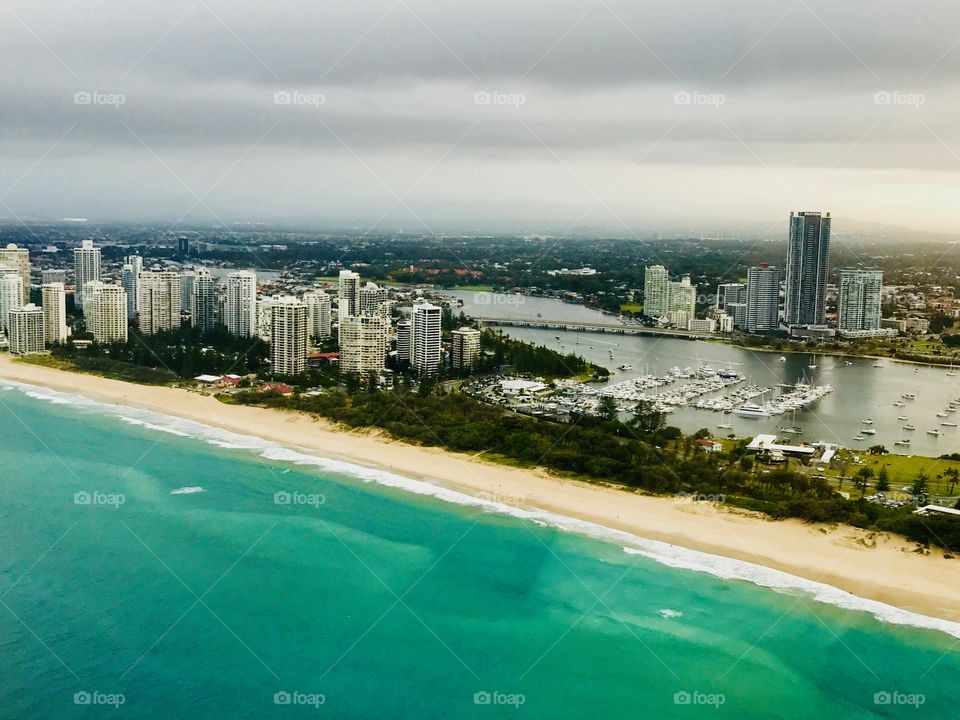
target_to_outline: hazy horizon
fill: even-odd
[[[10,0],[0,32],[0,103],[6,112],[0,131],[0,218],[12,221],[82,217],[95,221],[158,221],[177,227],[213,223],[277,223],[373,231],[542,233],[558,235],[781,234],[790,209],[822,210],[858,222],[950,234],[957,226],[960,129],[956,123],[960,6],[938,0],[919,7],[856,0],[839,7],[823,1],[654,2],[459,3],[449,7],[413,0],[351,3],[348,7],[318,7],[308,3],[180,2],[149,7],[107,2],[61,7]]]

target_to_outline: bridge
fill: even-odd
[[[492,326],[542,329],[572,332],[595,333],[639,336],[643,335],[666,336],[695,340],[708,339],[713,336],[701,334],[679,329],[653,328],[636,325],[627,325],[620,323],[588,323],[545,320],[544,319],[528,320],[505,318],[483,318],[478,320],[482,326]]]

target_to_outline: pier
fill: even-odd
[[[714,336],[707,334],[693,333],[689,331],[680,329],[653,328],[635,325],[588,323],[557,321],[539,319],[535,320],[524,320],[504,318],[484,318],[477,321],[483,326],[492,326],[526,328],[555,330],[573,332],[610,334],[638,336],[643,335],[653,335],[668,336],[695,340],[708,339]]]

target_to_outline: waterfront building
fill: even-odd
[[[12,355],[25,355],[43,352],[45,350],[44,315],[42,308],[31,303],[10,310],[8,314],[8,328],[9,350]]]
[[[387,324],[381,316],[349,315],[340,319],[339,324],[340,351],[339,364],[341,373],[365,375],[372,372],[379,373],[384,367],[387,348]]]
[[[751,332],[765,332],[779,329],[779,308],[780,272],[778,268],[764,264],[748,270],[746,314],[745,329]]]
[[[83,309],[88,331],[94,335],[94,341],[100,344],[123,343],[128,340],[128,311],[129,303],[127,293],[122,286],[105,284],[99,281],[94,281],[87,284],[84,290],[84,302]]]
[[[304,301],[307,305],[309,333],[311,337],[321,341],[330,339],[332,332],[332,299],[325,291],[312,291],[304,294]]]
[[[419,376],[427,376],[435,374],[440,368],[442,363],[442,309],[438,306],[426,302],[417,304],[413,307],[411,336],[412,340],[412,368]]]
[[[306,371],[306,358],[308,347],[308,318],[307,305],[296,298],[288,296],[276,299],[270,306],[271,320],[270,348],[272,369],[274,373],[285,375],[299,375]]]
[[[9,332],[9,313],[13,310],[23,306],[23,278],[14,270],[3,266],[0,270],[0,331]]]
[[[830,212],[823,215],[819,212],[792,212],[790,216],[786,273],[786,286],[784,308],[784,322],[788,325],[825,325],[827,279],[828,275],[831,227]]]
[[[43,283],[41,287],[42,307],[44,318],[44,331],[45,343],[48,345],[67,342],[68,330],[66,322],[66,315],[65,286],[62,282]]]
[[[462,327],[452,331],[451,356],[451,366],[455,369],[471,369],[475,366],[480,354],[481,334],[479,330],[468,327]]]
[[[715,308],[722,311],[727,311],[728,304],[733,303],[745,303],[747,299],[747,288],[745,283],[724,283],[718,285],[716,297]]]
[[[196,269],[190,312],[192,325],[202,333],[210,332],[214,327],[217,321],[217,308],[218,302],[216,281],[211,275],[208,269],[202,267]]]
[[[726,313],[721,313],[716,316],[717,326],[717,331],[720,333],[731,333],[734,329],[734,318],[730,315]]]
[[[357,315],[361,312],[359,307],[360,295],[360,275],[348,270],[341,270],[339,274],[338,303],[338,318],[342,319],[343,317],[351,315]]]
[[[691,284],[690,276],[683,276],[679,282],[669,282],[669,311],[678,312],[682,311],[688,313],[690,319],[694,317],[696,309],[696,296],[697,290],[696,286]]]
[[[691,316],[689,312],[685,310],[670,310],[663,317],[667,324],[679,328],[686,329],[691,318]]]
[[[670,291],[670,284],[668,270],[662,265],[645,267],[643,314],[651,318],[660,318],[669,311]]]
[[[172,271],[144,271],[139,274],[139,328],[144,335],[151,335],[162,330],[179,330],[181,317],[181,286],[179,274]]]
[[[95,246],[92,240],[84,240],[80,248],[74,248],[74,278],[76,303],[77,307],[83,307],[83,294],[86,284],[93,281],[101,281],[101,249]]]
[[[241,271],[228,274],[227,279],[224,306],[224,323],[231,334],[240,337],[251,337],[255,335],[257,330],[257,288],[256,275],[251,271]]]
[[[688,322],[687,328],[690,332],[694,332],[700,334],[711,334],[716,332],[717,326],[716,320],[709,318],[702,319],[692,318]]]
[[[842,269],[840,273],[839,293],[837,306],[838,314],[838,330],[843,331],[880,330],[882,296],[883,274],[881,270]]]
[[[412,362],[411,345],[412,347],[412,322],[408,319],[398,321],[396,329],[396,345],[397,361],[402,364],[404,363],[408,364]]]
[[[127,314],[128,318],[132,318],[136,317],[139,307],[139,276],[143,269],[143,257],[136,255],[126,256],[121,272],[121,284],[127,296]]]
[[[726,311],[731,317],[733,322],[733,326],[738,329],[745,329],[747,325],[748,307],[746,301],[738,303],[728,303]]]
[[[28,248],[19,248],[16,244],[10,243],[4,248],[0,250],[0,265],[5,266],[18,274],[22,278],[21,299],[21,304],[27,304],[30,300],[31,276],[31,268],[29,252]]]

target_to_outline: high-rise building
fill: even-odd
[[[645,272],[643,314],[648,317],[655,318],[661,317],[669,311],[670,293],[670,284],[668,270],[662,265],[646,266]]]
[[[13,310],[23,306],[23,281],[21,275],[10,269],[0,269],[0,331],[5,331],[9,333],[9,313]]]
[[[726,283],[718,285],[715,308],[726,312],[728,303],[745,303],[747,293],[745,284],[741,283]]]
[[[240,337],[253,337],[257,332],[257,286],[256,275],[251,271],[240,271],[229,274],[227,278],[224,308],[224,323],[231,334]]]
[[[323,341],[330,339],[332,326],[331,315],[332,302],[330,296],[321,290],[304,293],[304,300],[308,309],[308,324],[310,337]]]
[[[41,271],[42,284],[45,284],[58,282],[65,285],[67,281],[67,272],[63,269],[45,269]]]
[[[731,317],[735,328],[741,329],[745,329],[747,325],[748,305],[746,301],[742,302],[736,303],[728,303],[726,311]]]
[[[284,297],[271,304],[271,328],[270,347],[272,368],[273,372],[283,375],[298,375],[305,372],[308,343],[308,317],[306,304],[293,297]]]
[[[668,291],[669,297],[668,312],[686,312],[691,319],[695,316],[697,287],[692,285],[689,276],[684,276],[679,282],[670,282]]]
[[[180,236],[178,239],[178,254],[182,257],[187,257],[190,251],[189,238],[185,236]]]
[[[99,281],[93,281],[85,287],[83,307],[87,328],[94,336],[94,341],[100,344],[123,343],[128,340],[128,309],[129,305],[127,293],[122,286],[105,284]]]
[[[136,317],[139,307],[139,276],[143,269],[143,258],[134,254],[126,258],[121,272],[121,284],[127,296],[127,312],[128,318],[132,318]]]
[[[372,315],[379,313],[386,304],[389,298],[389,294],[386,288],[381,287],[372,282],[368,282],[359,289],[359,314]]]
[[[413,306],[412,323],[412,368],[418,375],[427,376],[434,374],[440,369],[442,362],[441,330],[442,326],[442,309],[438,306],[428,303],[420,303]]]
[[[386,352],[387,324],[381,316],[349,315],[340,319],[340,350],[339,365],[341,373],[365,375],[372,372],[379,373],[384,367]]]
[[[279,294],[275,294],[271,296],[265,296],[258,299],[257,306],[257,326],[256,333],[260,338],[266,342],[270,341],[272,333],[272,324],[273,322],[272,309],[275,304],[283,300],[285,296]]]
[[[75,297],[78,308],[83,306],[83,294],[85,286],[88,282],[101,280],[101,248],[95,247],[92,240],[84,240],[79,248],[74,248],[74,279],[76,291]]]
[[[65,285],[59,281],[51,283],[45,283],[41,286],[42,306],[44,318],[44,329],[45,341],[47,345],[66,342],[68,334],[66,318]]]
[[[779,306],[780,272],[778,268],[765,265],[749,268],[747,286],[746,320],[745,327],[750,332],[761,332],[775,330],[779,327]]]
[[[396,329],[396,357],[398,362],[402,364],[408,364],[412,362],[412,322],[408,319],[398,321]]]
[[[142,334],[151,335],[162,330],[176,330],[180,328],[181,302],[181,287],[179,274],[172,271],[146,271],[139,273],[139,327]]]
[[[44,332],[44,316],[43,309],[31,303],[11,310],[8,314],[8,333],[10,353],[14,355],[25,355],[45,351]]]
[[[475,366],[480,354],[481,334],[479,330],[467,327],[462,327],[452,331],[451,356],[451,366],[455,369],[471,369]]]
[[[339,274],[338,312],[338,316],[341,320],[344,316],[360,314],[359,300],[360,280],[359,274],[346,270],[341,270]]]
[[[20,248],[15,244],[10,243],[4,248],[0,250],[0,264],[9,268],[18,274],[22,278],[21,300],[21,304],[29,303],[30,299],[31,277],[31,268],[29,250],[25,248]]]
[[[190,312],[192,325],[202,333],[206,333],[212,330],[217,321],[217,301],[216,282],[206,268],[197,268]]]
[[[180,286],[181,312],[188,314],[192,313],[194,292],[196,283],[196,270],[186,270],[180,273]]]
[[[842,269],[840,273],[838,307],[838,329],[847,331],[860,330],[878,330],[881,326],[881,316],[883,271],[877,270]]]
[[[830,212],[823,215],[819,212],[792,212],[790,216],[786,276],[786,286],[784,308],[784,320],[787,325],[796,326],[823,325],[825,321],[826,305],[826,292],[828,275],[831,225]]]

